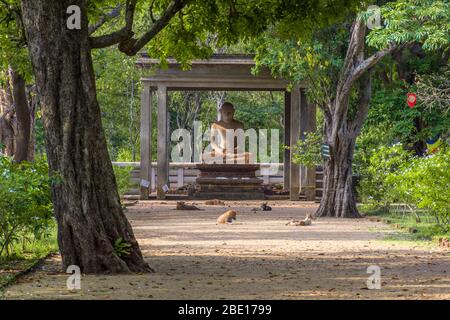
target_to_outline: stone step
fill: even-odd
[[[140,168],[138,167],[131,170],[130,186],[130,190],[126,194],[124,198],[132,200],[138,199],[140,194]],[[319,167],[316,171],[316,194],[318,201],[322,197],[323,191],[323,169]],[[185,183],[191,183],[195,181],[196,177],[190,175],[198,171],[194,169],[184,169],[185,177],[184,179]],[[172,186],[176,186],[177,178],[175,177],[170,177],[170,182]],[[265,196],[268,197],[279,197],[282,199],[289,199],[289,196],[283,195],[276,195],[272,196]],[[235,197],[241,200],[242,196],[238,197],[239,191],[236,195],[232,195],[229,197]],[[176,169],[171,169],[172,175],[176,174]],[[212,198],[216,195],[211,194]],[[302,199],[305,197],[301,195]],[[229,193],[229,191],[226,192]]]
[[[186,169],[184,171],[186,175],[197,175],[199,171],[195,169],[190,169],[192,170]],[[135,169],[131,171],[130,172],[131,176],[134,177],[140,177],[140,169]],[[322,177],[323,175],[323,171],[316,171],[316,176],[318,177]],[[176,172],[176,169],[172,169],[169,171],[173,174],[177,173]],[[258,169],[257,174],[259,171]]]
[[[130,188],[126,193],[126,195],[140,195],[140,189],[138,188]]]
[[[125,195],[124,195],[123,199],[126,200],[140,200],[140,195],[135,195],[127,194]]]
[[[194,196],[195,199],[204,200],[214,199],[227,200],[264,200],[265,196],[263,192],[217,192],[205,191],[207,192],[196,193]]]
[[[261,186],[263,182],[263,180],[257,178],[239,179],[232,179],[226,178],[228,179],[209,178],[204,177],[206,178],[201,177],[203,178],[197,178],[196,182],[200,185],[235,185],[242,186],[240,185],[247,186]]]

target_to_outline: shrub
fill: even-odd
[[[387,177],[386,182],[392,184],[394,195],[403,201],[430,212],[435,218],[437,223],[446,230],[450,230],[450,148],[443,148],[435,154],[425,157],[412,159],[408,165],[403,167],[400,171]]]
[[[404,150],[402,145],[398,144],[393,146],[383,146],[373,151],[369,158],[367,167],[361,168],[360,172],[361,176],[361,180],[358,189],[358,193],[364,202],[369,203],[379,208],[386,210],[389,206],[389,204],[398,200],[396,195],[392,188],[393,188],[392,181],[388,181],[388,177],[390,177],[403,167],[407,165],[408,161],[411,157],[411,153]]]
[[[390,203],[403,203],[415,208],[423,209],[433,216],[439,226],[445,230],[450,231],[450,147],[443,147],[435,154],[424,157],[413,157],[410,152],[405,151],[401,145],[397,145],[390,147],[381,147],[372,154],[369,160],[369,164],[363,171],[362,179],[359,190],[365,202],[388,211]]]
[[[305,134],[305,140],[300,139],[297,144],[293,146],[292,150],[293,154],[293,159],[294,163],[303,165],[307,167],[312,167],[322,165],[323,161],[321,154],[322,134],[319,132],[309,132]]]
[[[130,182],[131,176],[131,172],[132,168],[130,167],[122,167],[114,166],[114,171],[119,194],[122,199],[126,192],[130,189],[131,185],[131,180]]]
[[[8,256],[12,253],[12,249],[15,244],[21,243],[23,247],[28,243],[36,241],[49,236],[54,229],[55,222],[53,216],[50,187],[52,182],[49,176],[47,164],[45,159],[40,159],[33,163],[24,162],[19,164],[15,163],[11,158],[0,156],[0,256],[4,255]]]
[[[121,162],[131,162],[135,161],[133,158],[132,151],[128,149],[123,148],[119,150],[119,151],[116,158],[116,161]],[[139,161],[139,159],[136,159],[136,161]]]

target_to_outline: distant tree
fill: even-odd
[[[315,216],[325,216],[354,218],[359,216],[353,189],[352,172],[352,163],[356,139],[361,131],[369,109],[372,91],[370,71],[384,57],[404,48],[420,43],[424,50],[436,50],[449,47],[449,31],[450,9],[447,1],[437,0],[400,0],[387,3],[381,8],[381,14],[384,20],[384,26],[367,33],[366,22],[372,12],[366,11],[344,24],[325,29],[318,29],[311,38],[298,37],[288,42],[277,39],[272,35],[260,46],[258,57],[260,64],[269,65],[275,74],[279,74],[297,81],[301,80],[307,82],[311,99],[322,109],[324,116],[324,142],[330,146],[330,158],[324,163],[324,184],[322,201]],[[366,42],[371,47],[366,49]]]
[[[0,89],[3,93],[4,98],[2,101],[4,112],[0,112],[0,141],[7,146],[5,153],[14,157],[16,162],[20,162],[33,159],[34,155],[33,127],[35,116],[35,108],[26,85],[26,78],[30,76],[31,72],[26,45],[26,41],[21,19],[20,4],[18,0],[5,0],[0,3],[0,45],[2,49],[0,57],[0,70],[2,75],[0,80]]]

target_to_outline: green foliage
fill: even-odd
[[[112,159],[119,161],[117,158],[119,152],[125,149],[131,153],[131,157],[128,161],[136,161],[139,148],[140,111],[141,71],[135,65],[135,58],[126,57],[114,48],[106,48],[108,49],[97,50],[93,52],[93,60],[96,77],[97,97],[102,113],[102,121]]]
[[[301,0],[254,0],[250,1],[244,0],[227,1],[219,0],[194,0],[187,3],[186,7],[173,18],[166,27],[157,34],[144,48],[153,58],[161,58],[164,66],[168,57],[174,57],[183,64],[185,68],[189,67],[190,60],[194,58],[206,58],[217,48],[221,48],[237,42],[242,38],[245,42],[250,38],[262,33],[269,26],[278,22],[277,27],[280,33],[286,33],[294,29],[305,34],[318,27],[327,25],[346,15],[360,5],[360,1],[350,0]],[[133,30],[136,38],[142,36],[164,12],[171,0],[144,0],[137,2]],[[110,12],[111,8],[125,1],[117,1],[103,0],[101,1],[88,1],[89,21],[94,22],[103,14]],[[101,27],[94,35],[100,35],[116,31],[123,25],[124,15],[123,9],[121,14]]]
[[[328,27],[316,28],[306,37],[294,29],[287,35],[281,36],[277,29],[273,28],[269,30],[255,41],[256,57],[257,63],[255,71],[259,71],[262,66],[268,66],[273,75],[294,81],[307,83],[309,97],[320,106],[332,100],[348,45],[349,30],[354,16],[348,16],[347,20]],[[392,44],[403,44],[415,42],[422,44],[424,49],[428,50],[447,49],[450,42],[449,29],[450,13],[448,1],[438,0],[400,0],[381,5],[381,12],[385,22],[384,27],[370,31],[367,37],[367,42],[373,49],[383,49]],[[367,19],[366,11],[361,11],[360,18]]]
[[[27,244],[25,248],[19,243],[12,244],[12,248],[10,251],[14,253],[8,257],[4,256],[0,256],[0,300],[2,297],[2,289],[4,288],[14,281],[21,273],[34,267],[44,258],[48,256],[51,253],[55,253],[58,251],[58,247],[56,233],[56,225],[52,231],[50,236]]]
[[[385,222],[399,227],[408,233],[404,233],[395,235],[391,235],[390,238],[406,240],[421,241],[425,240],[427,241],[432,240],[437,241],[442,238],[450,240],[450,231],[445,230],[436,224],[436,220],[434,216],[427,212],[417,212],[417,215],[407,214],[404,212],[388,212],[375,209],[370,205],[360,205],[359,210],[367,216],[372,216],[381,217]]]
[[[359,5],[359,1],[349,0],[332,0],[322,1],[310,0],[296,1],[263,0],[247,1],[196,0],[188,2],[187,6],[172,19],[169,24],[152,39],[144,49],[152,58],[160,58],[162,66],[166,66],[166,59],[173,56],[181,63],[183,68],[188,68],[192,58],[207,58],[216,50],[223,51],[239,41],[246,43],[250,38],[262,33],[270,25],[277,23],[277,29],[281,34],[294,29],[306,34],[318,26],[327,25],[345,15]],[[127,147],[131,149],[135,161],[139,142],[139,135],[138,96],[128,94],[131,80],[136,80],[134,92],[139,92],[138,84],[139,76],[130,72],[135,59],[127,59],[114,48],[93,51],[96,68],[99,101],[102,109],[103,121],[112,158],[116,159],[117,151]],[[166,0],[147,1],[137,1],[134,27],[135,38],[139,38],[163,13],[170,1]],[[89,22],[95,22],[99,16],[109,12],[119,1],[88,1]],[[241,118],[253,128],[266,127],[272,128],[276,125],[261,125],[261,117],[256,118],[255,114],[267,115],[267,110],[262,108],[263,113],[247,112],[241,107],[237,116]],[[123,9],[121,14],[104,25],[95,33],[96,36],[116,31],[123,24],[124,14]],[[208,123],[215,119],[215,108],[210,108],[205,115],[200,115],[200,120],[209,119]],[[274,122],[279,119],[280,109],[273,103],[270,109],[276,113],[276,117],[269,117],[267,121]],[[178,95],[172,92],[171,97],[173,97],[170,108],[176,107]],[[171,128],[177,128],[176,118],[171,117]],[[151,135],[156,141],[156,129]],[[253,123],[258,121],[258,127]],[[252,98],[254,102],[259,100]]]
[[[450,131],[450,121],[449,117],[450,105],[449,101],[450,99],[450,69],[447,62],[447,66],[441,70],[441,72],[417,76],[417,79],[415,88],[419,97],[419,104],[423,106],[427,112],[441,114],[443,119],[445,119],[446,128],[441,129]]]
[[[394,174],[389,175],[386,180],[387,184],[392,186],[392,194],[397,198],[413,205],[421,209],[425,209],[435,216],[437,223],[447,230],[450,230],[450,148],[447,147],[442,149],[435,154],[420,158],[411,159],[406,166]]]
[[[18,72],[28,79],[31,77],[31,64],[29,59],[25,36],[21,24],[21,17],[20,0],[4,0],[0,2],[0,82],[5,79],[5,73],[9,66],[13,66]]]
[[[226,99],[234,104],[236,108],[236,118],[245,124],[246,129],[252,128],[256,130],[261,129],[282,129],[282,124],[284,105],[284,94],[279,92],[260,92],[230,92],[226,94]]]
[[[324,162],[323,161],[321,154],[322,134],[319,132],[307,132],[304,140],[299,140],[292,150],[293,154],[294,163],[303,165],[307,167],[312,167],[320,165]]]
[[[356,175],[360,176],[364,174],[363,172],[370,164],[370,159],[374,150],[378,149],[378,148],[392,144],[393,138],[391,137],[387,127],[387,124],[383,123],[379,124],[370,124],[366,123],[366,124],[360,135],[356,141],[354,157],[353,162],[353,170]]]
[[[360,192],[364,202],[370,203],[387,211],[391,203],[403,203],[411,206],[413,210],[417,208],[425,210],[434,216],[438,225],[445,230],[449,231],[450,225],[450,147],[442,147],[437,153],[423,157],[413,157],[410,152],[405,151],[402,146],[399,144],[391,147],[382,147],[375,151],[370,158],[369,165],[363,173],[360,185]]]
[[[129,149],[123,148],[118,151],[116,159],[117,162],[133,162],[133,155],[131,150]]]
[[[116,181],[118,189],[119,196],[122,198],[125,194],[130,188],[131,184],[130,180],[131,176],[131,172],[132,168],[130,167],[122,167],[114,166],[113,168],[115,173]]]
[[[237,119],[245,124],[245,129],[253,129],[257,132],[259,139],[259,143],[263,142],[261,139],[262,135],[258,133],[260,129],[267,129],[267,143],[270,147],[271,135],[271,129],[279,130],[279,150],[273,150],[267,149],[269,158],[261,157],[263,155],[258,155],[257,162],[269,162],[270,154],[273,152],[277,152],[282,156],[284,149],[284,144],[283,146],[284,136],[283,116],[284,106],[284,94],[279,92],[231,92],[226,94],[226,99],[234,104],[236,111],[235,117]]]
[[[52,180],[48,174],[48,168],[45,159],[40,159],[33,163],[15,163],[9,158],[0,156],[0,256],[4,254],[8,256],[14,252],[14,245],[19,243],[24,247],[28,244],[50,236],[54,226],[54,221],[52,212],[52,208],[50,187]]]
[[[398,44],[413,42],[422,43],[425,50],[436,50],[440,48],[448,47],[450,39],[450,8],[448,0],[397,0],[399,1],[389,2],[381,7],[381,14],[384,21],[384,27],[375,30],[369,33],[367,40],[369,45],[378,49],[382,49],[393,43]]]
[[[413,118],[420,114],[417,108],[410,109],[406,103],[406,98],[407,90],[403,88],[401,82],[397,82],[388,88],[383,88],[379,90],[375,90],[373,94],[371,103],[372,107],[369,113],[366,123],[366,127],[374,127],[372,126],[382,127],[385,132],[383,135],[387,137],[388,141],[395,139],[399,142],[406,141],[414,130],[414,125]]]
[[[348,26],[344,24],[334,26],[315,30],[310,38],[302,38],[300,35],[292,34],[288,40],[278,36],[275,30],[271,30],[257,39],[254,44],[256,52],[256,62],[255,73],[259,72],[262,67],[266,66],[270,69],[272,74],[277,77],[284,78],[296,83],[301,82],[307,84],[307,93],[310,100],[320,106],[328,102],[334,93],[340,70],[343,64],[348,36]]]
[[[411,153],[404,150],[402,145],[398,144],[390,147],[386,146],[382,146],[375,150],[372,150],[372,154],[368,160],[368,166],[360,171],[361,180],[359,186],[359,193],[363,201],[364,202],[368,202],[383,208],[388,208],[389,204],[397,200],[395,195],[393,193],[393,187],[388,179],[406,165],[411,157]]]
[[[130,252],[131,244],[128,243],[124,241],[122,237],[119,237],[114,243],[114,250],[116,254],[120,257],[123,257],[128,255],[132,252]]]
[[[373,149],[383,145],[388,145],[394,143],[401,143],[411,149],[414,144],[440,135],[446,137],[450,131],[450,114],[447,110],[449,97],[447,82],[445,78],[445,68],[441,71],[434,71],[432,67],[428,65],[424,70],[425,74],[417,74],[418,83],[410,86],[399,80],[393,80],[389,85],[383,85],[379,79],[374,79],[374,89],[369,113],[361,134],[357,141],[357,146],[355,154],[356,169],[364,164]],[[414,108],[409,108],[406,102],[406,96],[408,92],[417,92],[418,101]],[[389,62],[380,67],[386,70],[396,67]]]
[[[215,48],[220,48],[235,43],[240,39],[248,40],[264,32],[268,26],[277,23],[277,29],[281,34],[296,30],[305,34],[318,27],[327,25],[339,19],[353,10],[359,5],[359,1],[347,0],[329,0],[325,1],[309,0],[283,0],[255,0],[251,1],[243,0],[230,1],[214,0],[196,0],[190,2],[184,11],[178,14],[165,29],[160,32],[155,39],[149,43],[146,49],[152,56],[164,59],[171,56],[182,62],[184,67],[189,67],[189,60],[195,57],[202,58],[208,57]],[[148,3],[143,1],[139,7],[142,17],[136,29],[144,30],[152,22],[148,14]],[[166,7],[168,0],[155,1],[154,8],[161,12]]]

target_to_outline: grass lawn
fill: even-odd
[[[379,217],[385,222],[393,225],[402,230],[410,232],[408,237],[410,240],[423,241],[423,240],[430,241],[437,241],[440,239],[445,239],[450,240],[450,231],[446,231],[441,227],[436,224],[436,220],[430,213],[419,213],[418,215],[420,219],[419,222],[414,214],[408,213],[386,212],[382,210],[374,208],[368,205],[362,205],[358,208],[363,215],[373,217]]]
[[[4,256],[0,256],[0,297],[1,297],[3,289],[9,284],[16,279],[16,277],[37,265],[41,260],[50,254],[58,251],[56,236],[56,229],[51,235],[43,239],[26,244],[24,248],[21,244],[15,244],[11,251],[11,252],[15,252],[8,257]]]

